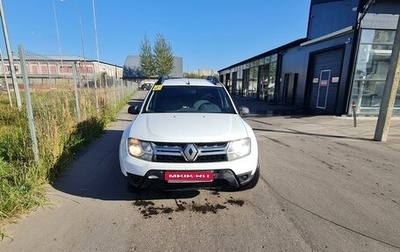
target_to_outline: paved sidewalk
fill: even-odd
[[[353,117],[349,116],[319,115],[308,115],[301,109],[291,106],[287,106],[270,104],[266,102],[238,96],[233,96],[233,100],[237,106],[245,106],[249,108],[250,114],[246,117],[256,117],[262,120],[267,120],[262,118],[267,118],[277,123],[282,123],[285,127],[289,127],[295,130],[303,131],[312,134],[320,134],[332,136],[359,139],[373,140],[376,128],[377,117],[369,116],[358,116],[356,119],[357,123],[357,127],[354,127],[354,121]],[[395,116],[391,118],[390,130],[386,144],[388,144],[392,148],[400,150],[400,116]]]

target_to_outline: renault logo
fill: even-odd
[[[190,162],[195,161],[195,160],[197,157],[199,152],[197,148],[194,144],[189,144],[185,146],[183,153],[186,160]]]

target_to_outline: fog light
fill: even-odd
[[[242,176],[241,177],[242,182],[243,181],[247,180],[249,176],[247,174]]]
[[[238,174],[237,177],[239,181],[240,184],[245,183],[246,183],[252,178],[251,173],[251,171],[246,173],[240,174]]]

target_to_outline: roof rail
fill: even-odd
[[[170,78],[170,77],[166,75],[161,75],[163,76],[160,76],[158,80],[153,84],[155,85],[161,85],[165,80]]]
[[[212,83],[215,84],[221,83],[220,82],[216,76],[208,76],[206,79]]]

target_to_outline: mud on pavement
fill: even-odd
[[[161,202],[155,200],[147,199],[149,192],[139,193],[137,199],[134,200],[133,205],[138,212],[146,219],[158,215],[164,217],[164,216],[171,220],[173,219],[174,213],[183,212],[187,212],[201,214],[216,214],[220,211],[226,211],[233,207],[237,208],[245,206],[245,200],[224,194],[222,198],[220,192],[216,191],[204,191],[204,196],[193,199],[187,198],[188,195],[184,194],[195,194],[200,192],[196,191],[184,191],[164,192],[160,191],[161,194],[166,194],[168,200],[164,200]]]

